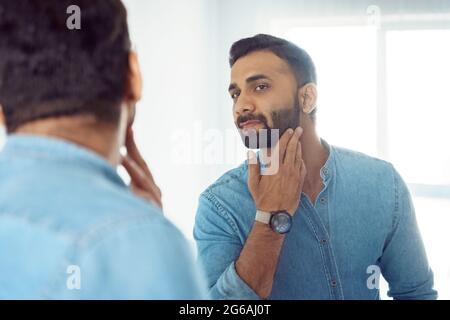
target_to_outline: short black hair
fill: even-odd
[[[3,108],[8,132],[13,132],[21,125],[31,121],[53,117],[83,114],[94,114],[99,121],[117,124],[120,114],[120,104],[125,94],[129,64],[128,60],[131,44],[128,30],[126,9],[120,0],[0,0],[0,104]],[[67,20],[70,16],[67,9],[72,5],[77,5],[81,12],[81,29],[70,30],[67,25]]]
[[[287,40],[266,34],[259,34],[252,37],[242,39],[235,42],[231,47],[229,55],[229,63],[231,68],[235,64],[238,59],[256,51],[267,51],[271,52],[288,63],[292,70],[296,78],[299,87],[301,87],[308,83],[312,83],[317,84],[317,78],[315,66],[313,61],[309,54],[303,49]],[[315,120],[316,109],[309,115]]]

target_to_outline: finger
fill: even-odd
[[[139,167],[135,161],[128,156],[124,156],[122,160],[122,164],[128,173],[131,179],[132,183],[142,188],[146,189],[150,188],[151,180],[150,182],[149,178],[143,170]]]
[[[130,185],[130,188],[134,194],[135,193],[138,196],[150,201],[154,203],[160,207],[162,207],[162,204],[161,197],[153,193],[146,190],[140,188],[135,185]]]
[[[138,186],[134,184],[130,184],[130,188],[134,194],[145,199],[150,200],[155,203],[159,206],[162,207],[161,193],[158,193],[156,189],[143,189]]]
[[[131,179],[131,185],[139,188],[151,193],[156,197],[160,199],[162,195],[160,188],[152,181],[134,161],[128,157],[125,157],[122,162],[122,164],[125,168],[129,174]]]
[[[278,156],[278,163],[282,164],[284,160],[286,148],[288,144],[294,133],[294,131],[292,128],[288,128],[283,134],[276,145],[275,149],[271,151],[275,154],[271,156]]]
[[[278,151],[281,159],[283,160],[286,148],[288,144],[294,133],[294,129],[290,128],[285,131],[285,132],[281,137],[278,142],[277,146],[279,149]]]
[[[135,142],[134,135],[134,133],[131,127],[130,127],[127,132],[126,141],[126,145],[127,153],[131,159],[133,159],[151,179],[153,182],[153,177],[148,167],[148,166],[142,156]]]
[[[299,139],[297,149],[296,151],[295,164],[300,167],[302,164],[303,159],[302,158],[302,146],[300,141]]]
[[[295,161],[299,140],[302,133],[302,129],[301,127],[297,127],[294,134],[290,140],[286,149],[286,151],[283,164],[284,163],[289,164],[295,164]]]
[[[148,174],[151,175],[150,171],[137,146],[135,142],[133,129],[130,127],[127,132],[126,143],[127,152],[130,157]]]
[[[151,202],[157,206],[161,209],[163,208],[161,198],[160,198],[153,194],[141,189],[136,186],[131,186],[132,191],[138,196],[146,200]]]
[[[149,185],[145,186],[139,185],[137,184],[133,181],[132,180],[129,187],[134,186],[150,193],[154,194],[155,197],[160,198],[162,197],[162,193],[159,187],[155,184],[150,183],[147,181],[146,183]]]
[[[301,161],[300,169],[301,175],[301,181],[304,181],[305,178],[307,173],[307,169],[304,161],[302,159]]]
[[[300,169],[300,175],[298,187],[298,193],[301,193],[303,189],[303,185],[306,177],[307,171],[305,164],[303,160],[300,161],[300,166],[299,171]]]
[[[260,168],[259,161],[256,155],[253,151],[249,151],[248,154],[248,186],[250,190],[255,190],[258,186],[260,179]]]

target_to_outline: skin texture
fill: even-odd
[[[328,155],[315,130],[315,124],[309,115],[316,106],[317,94],[316,86],[310,83],[300,87],[288,63],[269,51],[256,51],[238,59],[231,69],[230,95],[233,100],[233,115],[236,126],[241,129],[241,136],[245,137],[249,130],[271,129],[280,129],[280,138],[276,148],[271,148],[270,152],[279,152],[280,166],[278,172],[273,175],[260,175],[259,164],[249,160],[248,186],[257,210],[272,211],[287,210],[293,216],[298,208],[301,192],[305,193],[313,203],[323,187],[319,171],[326,161]],[[237,274],[262,298],[266,298],[270,295],[279,257],[285,236],[274,233],[268,225],[255,221],[239,257],[235,263]],[[252,122],[246,127],[242,128],[242,119],[257,119],[261,122]],[[275,115],[294,116],[290,119],[281,119]],[[248,158],[254,158],[255,154],[251,151]],[[295,108],[300,109],[296,113]]]

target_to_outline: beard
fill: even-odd
[[[269,127],[267,119],[263,114],[244,114],[238,117],[236,124],[238,128],[242,140],[245,146],[250,149],[258,149],[271,148],[275,146],[281,136],[290,128],[294,129],[299,126],[300,120],[300,107],[298,97],[296,94],[294,100],[294,104],[290,107],[281,109],[276,111],[272,111],[270,115],[272,119],[273,127]],[[264,126],[263,128],[256,130],[257,129],[249,130],[247,133],[240,129],[240,124],[252,120],[259,120]]]

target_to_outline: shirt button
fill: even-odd
[[[322,239],[321,242],[324,246],[325,245],[327,244],[327,240],[326,239]]]
[[[338,286],[337,285],[337,281],[333,280],[331,282],[331,286],[334,287]]]
[[[322,197],[321,199],[320,197],[320,203],[325,204],[326,202],[326,198]]]
[[[328,175],[329,173],[329,172],[328,168],[324,168],[323,171],[324,175]]]

